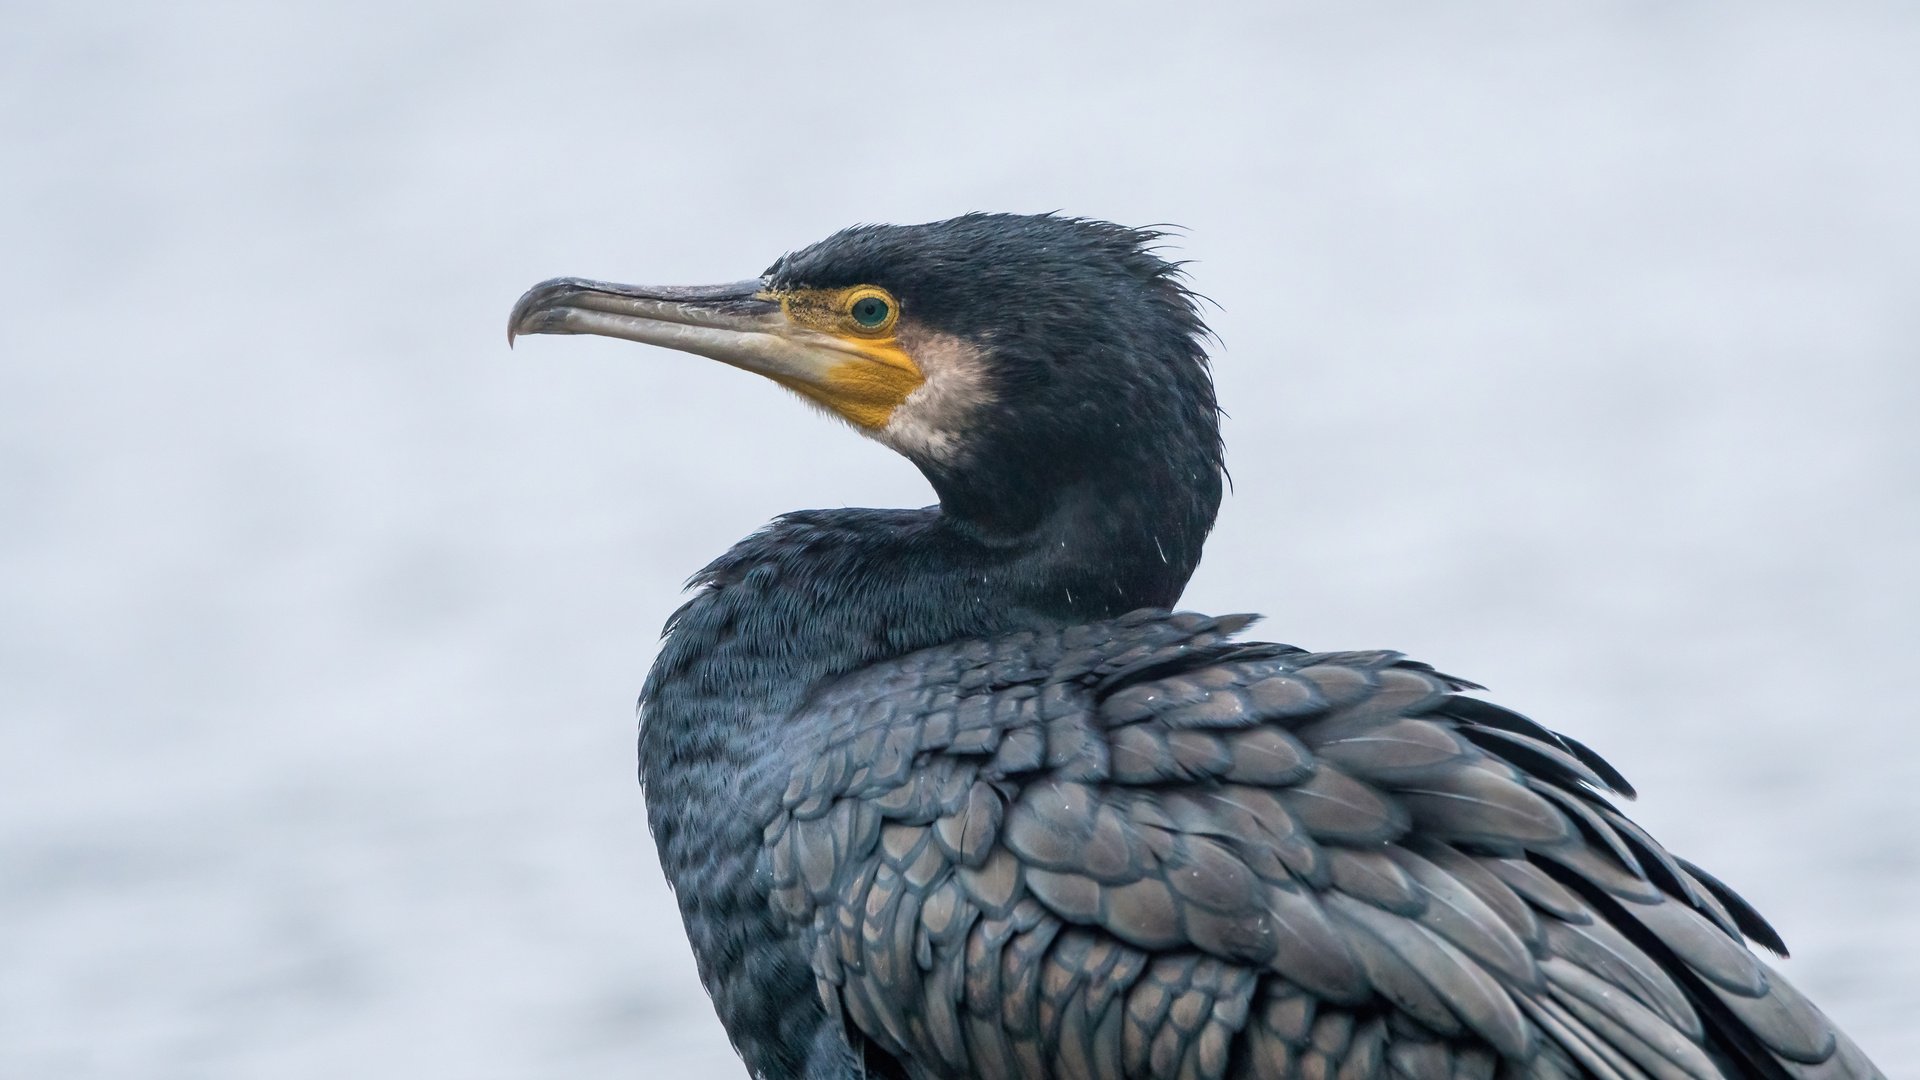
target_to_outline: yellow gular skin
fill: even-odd
[[[895,408],[924,383],[924,375],[893,334],[901,317],[897,300],[880,288],[864,285],[841,289],[797,290],[762,295],[778,301],[791,324],[836,338],[836,349],[847,350],[847,360],[829,367],[822,382],[802,382],[778,377],[780,383],[828,408],[865,430],[883,429]],[[887,303],[887,317],[875,327],[863,327],[850,314],[855,302],[874,297]]]

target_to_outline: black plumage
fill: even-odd
[[[564,279],[535,288],[513,312],[512,332],[601,333],[681,347],[774,377],[915,460],[941,499],[926,510],[816,510],[785,515],[695,575],[695,595],[674,616],[642,697],[641,772],[652,827],[708,992],[751,1074],[763,1080],[852,1080],[867,1077],[1117,1080],[1550,1078],[1840,1080],[1881,1074],[1745,944],[1785,951],[1772,927],[1725,885],[1664,849],[1613,807],[1628,783],[1588,747],[1468,693],[1479,688],[1389,652],[1323,653],[1233,639],[1252,619],[1169,613],[1197,562],[1221,496],[1222,455],[1201,319],[1175,268],[1152,252],[1157,234],[1057,216],[972,215],[926,226],[860,226],[777,261],[760,280],[706,290],[646,289]]]

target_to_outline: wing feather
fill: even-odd
[[[826,689],[794,720],[782,815],[766,825],[759,870],[773,913],[793,928],[829,1008],[924,1080],[1494,1080],[1722,1080],[1720,1061],[1762,1058],[1791,1080],[1870,1080],[1880,1074],[1824,1017],[1745,949],[1744,937],[1774,948],[1779,936],[1726,885],[1672,855],[1606,800],[1633,789],[1593,751],[1513,712],[1458,692],[1473,686],[1387,652],[1319,654],[1223,640],[1249,620],[1144,612],[1109,623],[955,644],[859,672]]]
[[[1629,995],[1572,962],[1551,957],[1541,963],[1555,999],[1589,1028],[1604,1035],[1639,1065],[1660,1080],[1721,1080],[1719,1071],[1695,1040]]]

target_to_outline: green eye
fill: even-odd
[[[890,305],[884,300],[877,297],[869,296],[855,301],[851,307],[850,314],[854,321],[862,327],[871,328],[877,327],[886,322],[890,313]]]

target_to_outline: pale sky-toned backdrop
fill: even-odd
[[[1213,299],[1234,488],[1187,605],[1267,613],[1262,635],[1321,649],[1393,647],[1492,686],[1495,698],[1590,742],[1641,785],[1640,821],[1756,901],[1797,949],[1786,970],[1897,1078],[1920,1072],[1920,237],[1920,9],[1905,3],[1366,3],[886,5],[417,2],[70,2],[0,6],[0,1076],[40,1079],[739,1077],[699,986],[648,841],[633,773],[633,698],[684,577],[780,510],[930,501],[912,468],[748,375],[681,355],[589,338],[503,341],[506,310],[528,284],[559,273],[648,282],[734,281],[840,226],[995,209],[1178,223],[1195,287]]]

